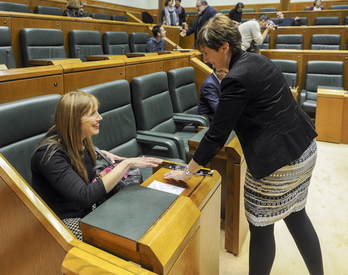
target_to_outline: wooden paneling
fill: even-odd
[[[122,59],[120,60],[113,60],[97,61],[85,62],[81,64],[70,64],[62,65],[63,69],[64,77],[64,91],[65,93],[89,86],[106,82],[125,78],[125,63]]]
[[[63,84],[63,72],[61,66],[41,66],[39,67],[27,68],[13,69],[0,71],[0,103],[8,102],[25,98],[48,94],[63,94],[64,89]]]
[[[342,127],[342,123],[344,107],[344,95],[342,91],[325,91],[325,93],[318,91],[317,103],[315,125],[316,123],[316,130],[318,134],[317,140],[321,141],[325,141],[339,143],[341,142]]]

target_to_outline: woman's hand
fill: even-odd
[[[107,156],[111,161],[112,162],[114,163],[118,161],[124,160],[127,158],[125,157],[121,157],[116,155],[104,150],[101,150],[103,154]]]
[[[190,179],[191,177],[191,176],[186,174],[185,171],[179,170],[173,170],[165,174],[164,175],[164,179],[170,179],[181,180],[185,181]]]
[[[152,167],[156,167],[163,162],[163,160],[158,158],[150,157],[139,157],[135,158],[129,158],[126,160],[125,160],[131,168],[137,168]]]

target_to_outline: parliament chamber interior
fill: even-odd
[[[146,40],[153,36],[151,28],[159,22],[161,10],[154,9],[148,10],[95,0],[82,1],[89,18],[62,17],[67,2],[62,0],[2,0],[0,4],[0,128],[0,193],[2,200],[0,274],[158,274],[219,274],[220,229],[222,223],[224,230],[223,246],[226,251],[237,258],[247,237],[248,225],[244,214],[243,187],[247,167],[241,146],[236,135],[232,133],[227,143],[206,167],[216,172],[211,176],[192,176],[179,196],[146,188],[154,181],[163,181],[163,175],[170,170],[165,166],[177,159],[187,163],[210,124],[205,118],[196,114],[200,88],[212,70],[203,60],[201,52],[194,47],[194,35],[181,37],[179,26],[166,26],[166,52],[145,53]],[[135,215],[137,222],[128,219],[129,226],[136,229],[135,236],[123,229],[107,206],[92,212],[97,218],[86,219],[80,224],[84,241],[78,240],[74,235],[31,187],[30,159],[38,143],[52,124],[54,109],[61,96],[72,91],[83,91],[95,95],[101,103],[100,114],[110,117],[105,134],[94,140],[97,146],[128,157],[144,155],[155,146],[165,146],[167,161],[150,173],[138,189],[131,190],[120,200],[108,200],[109,207],[126,209],[119,218],[138,205]],[[285,17],[300,17],[302,26],[279,27],[258,46],[258,53],[267,57],[280,67],[296,101],[315,123],[319,141],[341,144],[348,144],[348,20],[348,5],[346,1],[322,1],[325,9],[321,11],[309,11],[312,1],[293,2],[282,0],[278,3],[244,4],[243,22],[258,18],[260,14],[266,14],[277,24],[277,11],[282,11]],[[156,136],[148,125],[162,116],[173,123],[168,131]],[[198,15],[194,6],[185,6],[187,25],[195,23]],[[154,106],[171,106],[163,112],[140,112],[148,107],[147,99]],[[227,15],[233,5],[215,5],[209,2],[217,11]],[[128,136],[114,140],[115,127]],[[183,135],[186,124],[197,125]],[[110,220],[115,220],[111,230],[106,228]],[[181,183],[166,183],[182,188]],[[160,205],[151,204],[155,200],[162,201]],[[127,117],[127,124],[122,125],[123,117]],[[153,22],[148,24],[149,14]],[[135,199],[135,193],[142,199]]]

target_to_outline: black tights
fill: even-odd
[[[318,237],[312,224],[304,209],[300,211],[292,213],[287,217],[284,220],[302,256],[311,275],[319,275],[324,274],[321,251]],[[250,233],[249,270],[249,274],[251,275],[258,274],[256,275],[270,274],[275,256],[275,251],[274,224],[263,227],[257,227],[249,223]]]

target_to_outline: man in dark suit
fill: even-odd
[[[193,27],[189,27],[188,29],[183,29],[180,34],[183,37],[190,35],[193,33],[195,34],[195,38],[196,38],[200,30],[207,21],[211,18],[217,14],[217,11],[213,8],[209,6],[208,5],[207,1],[202,0],[204,1],[197,1],[196,4],[196,9],[198,12],[198,16],[197,21],[194,25]]]
[[[197,113],[208,117],[211,122],[212,120],[214,115],[218,104],[221,92],[220,94],[220,86],[221,80],[225,77],[226,73],[224,72],[216,72],[215,68],[213,68],[214,72],[209,75],[203,83],[200,90],[200,101],[198,105],[198,108]]]

